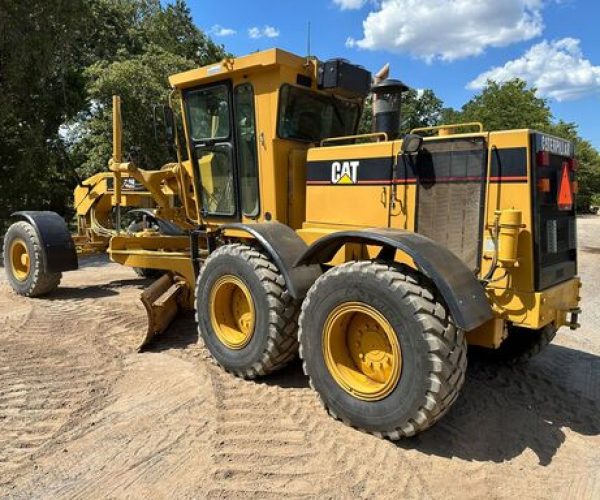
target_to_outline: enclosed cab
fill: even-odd
[[[304,188],[306,154],[309,147],[328,137],[351,135],[356,132],[364,98],[370,90],[370,74],[365,70],[338,60],[322,64],[315,59],[302,58],[278,49],[272,49],[172,76],[169,81],[181,95],[189,158],[195,173],[199,209],[204,223],[215,224],[234,221],[254,222],[274,220],[298,229],[304,220],[305,201]]]

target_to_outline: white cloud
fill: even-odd
[[[368,0],[333,0],[334,4],[335,4],[342,10],[357,10],[363,7]]]
[[[276,28],[268,25],[264,27],[263,32],[264,36],[268,38],[275,38],[279,36],[281,32]]]
[[[229,28],[227,28],[217,24],[214,24],[209,31],[212,35],[219,37],[223,37],[235,35],[237,32],[236,30]]]
[[[248,29],[248,36],[253,39],[257,39],[265,37],[268,38],[277,38],[280,34],[280,30],[270,25],[266,25],[262,28],[256,27],[252,27]]]
[[[544,0],[429,0],[425,2],[421,0],[382,0],[377,10],[370,12],[363,22],[363,39],[348,38],[346,46],[372,50],[385,50],[396,53],[407,53],[430,62],[437,58],[448,61],[479,55],[488,47],[502,47],[518,41],[528,40],[540,34],[544,28],[541,12]]]
[[[532,86],[536,87],[542,96],[552,98],[558,101],[571,100],[595,93],[600,94],[600,66],[594,66],[589,60],[585,59],[581,50],[579,40],[571,38],[565,38],[554,42],[544,41],[531,47],[522,57],[509,61],[503,67],[495,67],[479,76],[467,85],[469,89],[477,90],[483,88],[488,80],[503,82],[517,77],[527,81]]]

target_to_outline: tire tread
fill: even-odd
[[[242,378],[251,379],[271,373],[282,368],[295,358],[298,350],[297,330],[299,311],[299,303],[289,293],[285,285],[285,281],[278,269],[268,256],[257,248],[239,243],[234,243],[222,246],[213,252],[206,260],[198,277],[196,287],[196,296],[199,296],[199,286],[203,270],[207,268],[211,261],[221,255],[228,255],[236,257],[250,263],[262,284],[267,294],[267,299],[270,306],[268,340],[261,359],[245,370],[229,370],[218,362],[211,354],[211,359],[224,369]],[[198,308],[196,308],[196,323],[200,325]]]
[[[5,235],[4,244],[4,262],[7,276],[9,272],[8,268],[9,262],[8,254],[9,250],[11,234],[11,229],[21,229],[26,235],[33,248],[34,259],[29,259],[33,264],[31,271],[33,274],[31,284],[26,290],[19,289],[12,287],[16,294],[28,297],[39,297],[48,294],[58,287],[62,278],[62,273],[48,273],[44,272],[44,260],[41,243],[35,230],[29,222],[20,221],[13,224],[9,229]]]
[[[359,430],[394,440],[412,436],[429,428],[445,414],[456,399],[464,382],[467,364],[467,349],[464,332],[455,326],[446,308],[436,296],[436,291],[420,274],[410,268],[393,263],[373,261],[359,261],[344,264],[332,269],[320,277],[310,289],[303,303],[299,321],[300,327],[299,331],[300,355],[303,361],[303,372],[309,377],[310,385],[314,387],[311,377],[310,368],[303,357],[302,340],[304,332],[302,328],[304,317],[315,298],[317,289],[333,277],[358,273],[371,274],[397,292],[412,305],[414,317],[423,327],[425,333],[424,338],[429,348],[428,389],[414,415],[396,428],[372,433],[364,428]],[[320,396],[321,403],[334,418],[341,420],[327,405],[324,399]]]

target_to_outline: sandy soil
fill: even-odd
[[[525,367],[508,369],[472,361],[462,396],[441,423],[421,436],[395,444],[355,431],[327,417],[296,363],[274,376],[255,382],[241,381],[214,367],[198,342],[193,317],[181,317],[141,355],[126,351],[122,338],[145,327],[145,315],[137,296],[149,282],[136,278],[132,271],[99,259],[87,260],[80,270],[65,275],[61,289],[43,301],[16,297],[0,277],[0,496],[21,498],[40,497],[208,497],[217,498],[301,496],[337,497],[502,498],[600,498],[600,216],[580,219],[580,273],[584,279],[582,328],[575,332],[562,329],[553,345]]]

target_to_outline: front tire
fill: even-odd
[[[352,262],[332,269],[320,277],[309,291],[300,316],[300,355],[303,360],[304,370],[328,411],[335,417],[352,426],[374,434],[394,439],[413,435],[430,427],[450,408],[464,382],[467,362],[464,333],[455,326],[449,313],[426,278],[411,269],[394,264],[371,262]]]
[[[45,273],[44,268],[44,259],[42,245],[36,232],[32,225],[23,221],[12,223],[5,235],[3,254],[5,270],[10,285],[17,294],[29,297],[38,297],[48,294],[57,288],[62,277],[62,273]]]
[[[280,369],[295,357],[297,352],[297,322],[299,310],[299,303],[291,297],[281,274],[268,256],[259,250],[243,244],[231,244],[220,247],[207,258],[198,277],[196,292],[196,318],[200,335],[214,360],[226,370],[242,378],[252,379]]]

